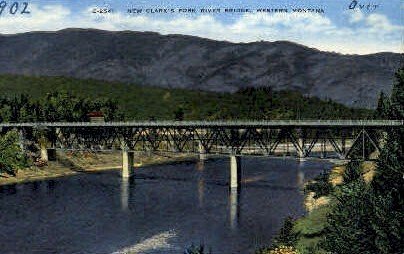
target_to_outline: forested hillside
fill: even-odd
[[[158,120],[162,119],[191,120],[242,119],[352,119],[369,118],[373,111],[365,109],[353,109],[331,101],[324,101],[317,98],[310,98],[293,91],[274,91],[269,88],[244,88],[235,93],[221,93],[180,89],[171,89],[89,80],[83,80],[61,77],[33,77],[6,75],[0,75],[0,121],[84,121],[87,112],[102,110],[107,116],[107,120]]]

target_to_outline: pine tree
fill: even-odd
[[[385,96],[384,92],[381,92],[379,96],[376,110],[374,116],[374,118],[379,119],[386,119],[388,118],[388,114],[389,102],[390,104],[388,97]]]
[[[324,249],[332,253],[345,254],[373,254],[378,253],[375,244],[375,235],[373,232],[368,216],[372,211],[371,196],[368,185],[367,185],[362,178],[350,183],[339,186],[336,191],[335,196],[336,201],[331,211],[328,215],[327,220],[328,225],[326,229],[326,233],[322,245]]]
[[[346,167],[346,170],[344,171],[343,178],[344,183],[348,184],[349,183],[354,182],[358,180],[362,177],[362,172],[359,161],[350,161]]]
[[[388,130],[386,144],[383,148],[377,162],[376,169],[376,174],[370,185],[366,184],[362,177],[358,177],[360,164],[350,163],[344,179],[345,183],[338,188],[335,194],[336,203],[328,216],[328,223],[326,235],[323,243],[324,249],[333,253],[346,254],[375,254],[400,254],[404,248],[401,237],[404,233],[403,226],[403,218],[404,204],[402,196],[404,192],[404,168],[403,145],[404,136],[403,128]],[[380,106],[381,114],[386,116],[390,119],[404,120],[404,69],[400,69],[396,75],[397,80],[393,87],[391,102],[388,106]]]
[[[389,130],[387,134],[386,144],[382,150],[377,162],[376,174],[372,184],[374,195],[374,209],[371,215],[372,220],[371,222],[376,235],[376,242],[379,253],[401,253],[404,247],[400,236],[404,235],[403,226],[404,214],[403,216],[404,206],[403,198],[404,190],[404,159],[403,150],[404,130],[401,128]],[[391,104],[385,113],[392,119],[404,120],[404,68],[397,72],[396,76],[397,80],[393,87],[391,99]]]

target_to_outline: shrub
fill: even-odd
[[[316,198],[329,195],[332,191],[333,188],[331,183],[329,181],[329,173],[327,172],[323,172],[318,176],[316,177],[310,182],[305,186],[304,191],[306,194],[310,192],[315,192],[315,194],[314,198]]]
[[[19,145],[19,137],[17,131],[11,131],[0,137],[0,173],[4,172],[15,176],[17,169],[27,166],[27,160],[25,155],[23,151]]]
[[[293,218],[289,216],[284,221],[283,227],[280,230],[277,236],[274,238],[273,247],[286,246],[292,246],[296,243],[297,239],[297,235],[293,230],[293,229],[295,222]]]
[[[344,184],[346,184],[359,180],[362,176],[362,169],[359,161],[350,161],[347,166],[344,172],[343,176]]]
[[[293,227],[294,229],[295,221],[292,217],[288,216],[284,221],[283,225],[276,237],[274,238],[273,243],[271,247],[265,247],[260,249],[256,251],[256,254],[265,254],[272,253],[271,251],[278,250],[278,249],[287,248],[284,246],[294,246],[298,238],[298,234],[294,232]],[[292,252],[279,252],[280,253],[294,253]],[[274,253],[278,253],[278,252],[274,252]]]

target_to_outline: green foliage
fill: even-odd
[[[0,122],[25,122],[46,121],[53,122],[68,121],[72,122],[77,121],[88,121],[87,113],[94,111],[99,111],[103,112],[104,116],[107,121],[112,120],[118,120],[122,118],[122,116],[119,112],[116,102],[110,99],[94,99],[79,97],[63,91],[47,93],[44,97],[35,100],[25,94],[8,97],[4,97],[0,98]]]
[[[182,107],[181,106],[177,108],[174,113],[174,120],[179,121],[185,120],[184,119],[184,111]]]
[[[336,189],[335,196],[337,202],[328,216],[327,232],[323,244],[325,249],[333,253],[357,253],[372,254],[376,253],[389,254],[400,254],[404,248],[402,238],[404,234],[403,225],[404,217],[403,212],[404,204],[402,196],[404,192],[404,164],[403,151],[404,129],[389,129],[385,143],[377,162],[376,175],[368,186],[360,176],[361,172],[359,163],[350,163],[344,176],[344,184]],[[404,119],[404,70],[400,69],[396,74],[397,80],[393,87],[390,105],[380,107],[380,113],[391,119]]]
[[[347,165],[345,170],[343,174],[343,178],[344,184],[346,184],[357,181],[358,180],[362,177],[362,171],[360,161],[350,161]]]
[[[315,192],[315,194],[314,198],[316,198],[329,195],[332,191],[333,187],[331,183],[329,181],[329,174],[328,172],[324,172],[317,176],[305,186],[304,191],[306,194],[310,192]]]
[[[388,111],[389,113],[389,118],[392,119],[403,120],[404,118],[404,67],[401,67],[396,73],[396,81],[394,85],[393,86],[391,100],[391,104]]]
[[[293,246],[300,254],[327,253],[321,248],[320,244],[323,239],[327,222],[327,215],[330,210],[330,206],[326,205],[325,206],[321,206],[313,210],[304,216],[293,222],[293,226],[291,230],[287,230],[289,236],[292,241],[283,241],[289,246]],[[255,252],[261,254],[270,253],[269,251],[274,249],[275,245],[270,248],[266,248],[259,250],[262,252]],[[290,222],[284,224],[290,225]],[[285,228],[290,228],[289,225]]]
[[[0,135],[0,173],[7,173],[13,175],[15,175],[17,169],[25,167],[27,164],[27,160],[24,153],[19,144],[19,137],[17,131],[10,131],[3,135]]]
[[[97,100],[112,100],[120,112],[124,112],[127,120],[146,120],[150,119],[161,120],[172,120],[183,114],[183,120],[249,119],[360,119],[369,118],[372,114],[372,110],[358,109],[352,109],[337,103],[329,101],[323,101],[317,98],[308,98],[297,92],[287,91],[273,91],[269,88],[247,88],[234,93],[219,93],[180,89],[168,89],[131,84],[113,83],[91,80],[83,80],[61,77],[30,77],[7,75],[0,75],[0,94],[14,95],[29,94],[34,101],[43,101],[47,94],[51,94],[55,91],[69,91],[70,96],[85,98],[87,103]],[[2,103],[0,107],[0,116],[9,119],[8,115],[10,104]],[[68,117],[72,117],[69,110],[60,108],[51,103],[48,110],[56,110]],[[80,111],[72,118],[76,119],[82,117]],[[58,117],[49,112],[50,117]],[[65,101],[66,97],[57,99]],[[28,107],[25,112],[31,112]],[[0,122],[5,120],[0,118]]]
[[[317,208],[313,210],[300,219],[296,220],[293,230],[301,236],[306,237],[310,237],[319,236],[323,234],[325,229],[326,224],[327,216],[331,209],[328,205],[324,205]]]
[[[377,249],[377,253],[386,254],[395,254],[393,253],[401,254],[404,249],[403,242],[401,238],[404,234],[402,224],[403,226],[403,206],[397,208],[397,204],[392,192],[389,192],[382,195],[373,193],[372,200],[373,207],[371,215],[369,213],[371,228],[372,226],[372,233],[375,237],[375,245]]]
[[[297,220],[295,224],[293,229],[298,235],[297,241],[294,245],[298,251],[302,254],[325,253],[325,251],[321,248],[320,244],[323,239],[326,227],[327,215],[330,211],[330,207],[328,206],[321,206],[313,210],[303,217]]]
[[[389,98],[385,96],[386,95],[382,92],[381,92],[378,99],[378,102],[374,117],[374,118],[379,119],[387,119],[388,117],[388,110],[390,103]]]
[[[295,222],[293,218],[291,217],[287,217],[284,221],[283,225],[278,234],[273,240],[273,247],[286,246],[293,246],[296,242],[297,238],[297,234],[293,231],[294,224]]]
[[[375,237],[372,233],[369,215],[372,211],[372,207],[369,188],[366,184],[363,179],[358,179],[357,181],[342,185],[338,187],[335,194],[336,202],[328,216],[327,220],[328,224],[326,233],[323,244],[324,249],[332,253],[347,254],[359,253],[364,254],[372,254],[377,253],[374,243]]]
[[[404,219],[403,213],[404,209],[403,192],[404,194],[404,156],[403,152],[404,128],[391,130],[388,132],[385,144],[378,159],[377,164],[376,174],[371,184],[374,194],[374,209],[372,215],[372,226],[376,236],[376,243],[379,253],[399,253],[399,251],[404,249],[403,242],[401,238],[404,233],[403,225]],[[390,107],[387,111],[390,119],[404,119],[404,69],[400,69],[396,74],[397,80],[393,88]]]
[[[284,246],[294,246],[297,240],[298,234],[293,231],[293,226],[294,228],[295,221],[292,217],[288,216],[284,220],[282,228],[280,229],[278,234],[273,240],[272,246],[270,247],[264,247],[257,250],[256,250],[255,254],[266,254],[271,252],[271,250],[275,250],[277,248]]]

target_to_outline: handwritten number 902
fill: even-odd
[[[8,9],[10,14],[15,15],[19,11],[20,7],[20,6],[19,2],[15,2],[11,4]],[[28,4],[27,2],[23,2],[21,8],[20,14],[29,14],[30,12],[28,9]],[[2,15],[8,5],[9,4],[5,1],[1,1],[0,4],[0,15]]]

